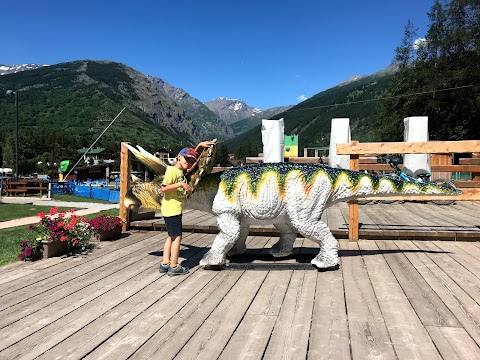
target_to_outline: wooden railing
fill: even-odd
[[[350,169],[355,171],[364,170],[383,170],[389,165],[381,164],[365,164],[361,167],[359,160],[361,155],[368,154],[443,154],[441,162],[446,162],[452,153],[472,153],[476,161],[480,153],[480,141],[474,140],[469,141],[421,142],[366,143],[360,143],[355,141],[347,144],[337,144],[337,154],[342,155],[350,155]],[[474,187],[461,186],[463,194],[456,196],[406,195],[391,197],[388,199],[397,200],[431,200],[434,198],[438,200],[456,200],[460,201],[465,200],[476,201],[480,200],[480,166],[468,164],[457,165],[443,164],[434,164],[430,167],[432,172],[436,171],[455,172],[465,171],[472,172],[472,180],[469,184]],[[349,205],[349,241],[358,241],[359,228],[358,215],[358,201],[351,201]],[[457,181],[455,185],[467,185]]]
[[[14,195],[21,194],[25,196],[29,193],[33,194],[37,194],[41,196],[48,193],[49,180],[33,179],[20,179],[17,181],[10,180],[5,182],[5,191],[8,197]]]

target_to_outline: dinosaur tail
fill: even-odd
[[[345,172],[340,178],[339,184],[334,187],[334,200],[349,200],[353,199],[373,197],[381,195],[383,196],[405,194],[431,195],[448,196],[459,195],[463,192],[449,183],[445,183],[441,185],[431,184],[422,184],[415,182],[409,182],[398,179],[378,176],[357,172]]]

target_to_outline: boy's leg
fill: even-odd
[[[164,245],[163,255],[163,259],[162,263],[165,264],[171,263],[170,262],[171,255],[172,241],[172,237],[168,236],[166,241]],[[178,259],[178,256],[177,257]]]
[[[180,236],[176,236],[171,242],[170,251],[170,264],[173,268],[174,267],[179,264],[178,263],[179,254],[182,237],[181,234]]]

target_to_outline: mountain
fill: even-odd
[[[233,131],[229,126],[204,104],[197,99],[191,96],[183,89],[175,87],[159,78],[146,75],[158,90],[163,92],[171,99],[181,106],[185,111],[188,116],[194,119],[196,126],[202,128],[205,134],[204,138],[211,138],[228,139],[233,137]]]
[[[207,107],[229,125],[235,122],[249,117],[262,112],[262,110],[248,105],[242,100],[236,99],[230,99],[222,97],[213,100],[205,103]]]
[[[197,124],[187,115],[185,110],[158,89],[147,76],[125,65],[109,61],[95,61],[83,60],[42,67],[32,70],[7,74],[0,77],[0,90],[4,95],[7,89],[17,90],[19,107],[19,136],[20,172],[26,174],[35,171],[35,164],[40,161],[58,162],[65,159],[76,160],[78,156],[75,149],[89,146],[105,129],[116,115],[125,107],[126,109],[116,121],[103,135],[96,145],[107,148],[107,156],[119,157],[119,142],[129,142],[139,144],[152,153],[162,147],[177,150],[181,147],[194,144],[213,135]],[[0,96],[0,155],[5,157],[7,163],[12,165],[15,151],[15,109],[13,96]]]
[[[261,124],[262,119],[267,119],[278,114],[286,111],[293,106],[282,106],[280,107],[276,107],[265,110],[254,114],[249,117],[240,120],[235,122],[230,125],[235,135],[239,135]]]
[[[389,83],[395,71],[393,66],[388,68],[368,76],[361,76],[356,80],[345,81],[334,87],[321,92],[285,111],[270,117],[272,119],[284,118],[285,130],[286,135],[295,134],[299,135],[299,148],[309,147],[328,146],[330,139],[331,118],[350,118],[350,126],[353,139],[361,141],[376,141],[376,130],[374,126],[376,118],[376,107],[379,102],[373,101],[384,94],[389,87]],[[227,147],[234,152],[243,147],[253,149],[255,153],[262,151],[261,124],[260,124],[228,141]],[[232,124],[232,128],[236,129],[236,124]]]
[[[23,71],[36,69],[40,67],[47,66],[49,65],[24,64],[22,65],[1,65],[0,63],[0,76],[3,75],[20,72]]]

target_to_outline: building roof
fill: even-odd
[[[93,154],[98,154],[102,153],[105,149],[106,148],[91,148],[86,155]],[[77,152],[83,154],[87,151],[88,148],[85,148],[85,147],[81,149],[78,149]]]

